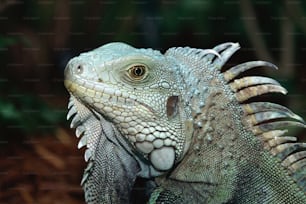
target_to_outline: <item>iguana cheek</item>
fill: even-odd
[[[170,147],[161,147],[163,148],[153,150],[150,155],[149,158],[153,166],[157,169],[163,171],[169,170],[174,164],[175,158],[175,153],[174,148]]]

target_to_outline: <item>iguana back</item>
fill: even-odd
[[[223,66],[239,47],[237,43],[224,43],[212,49],[171,48],[163,55],[157,51],[149,49],[137,49],[121,43],[111,43],[75,58],[69,62],[65,72],[65,84],[70,93],[97,115],[101,115],[118,129],[118,135],[130,144],[125,151],[132,152],[132,161],[136,162],[140,170],[133,170],[138,176],[155,177],[159,187],[154,191],[150,199],[150,203],[298,203],[306,203],[306,144],[297,142],[296,137],[288,135],[286,128],[290,126],[305,127],[304,120],[283,106],[268,102],[252,102],[252,98],[272,92],[286,94],[287,92],[278,82],[270,78],[259,76],[240,76],[247,70],[262,66],[277,68],[273,65],[263,61],[255,61],[243,63],[223,71]],[[101,150],[96,148],[96,153]]]

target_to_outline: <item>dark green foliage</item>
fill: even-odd
[[[60,122],[64,122],[65,116],[66,111],[61,110],[57,110],[49,106],[43,101],[37,97],[30,95],[24,95],[20,96],[16,95],[10,96],[15,100],[8,100],[0,97],[0,122],[2,130],[7,130],[7,132],[15,132],[24,131],[28,133],[33,133],[39,131],[45,132],[49,132],[56,128],[56,127]],[[1,136],[5,136],[2,133]]]

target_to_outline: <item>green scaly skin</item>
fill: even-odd
[[[93,140],[88,129],[86,138],[79,141],[90,150],[85,156],[92,163],[99,163],[101,167],[112,169],[115,163],[97,161],[96,155],[112,154],[116,157],[115,161],[123,166],[128,173],[125,181],[123,170],[115,181],[109,182],[105,175],[112,173],[111,169],[101,174],[103,182],[99,188],[111,194],[117,187],[116,181],[122,180],[129,192],[136,177],[155,178],[157,185],[148,203],[283,203],[306,204],[305,183],[306,143],[297,143],[295,137],[286,136],[286,126],[296,126],[305,127],[304,121],[285,107],[267,102],[249,102],[248,99],[267,93],[274,92],[286,94],[286,90],[276,81],[265,77],[239,77],[240,73],[255,67],[264,66],[275,68],[272,64],[261,61],[247,62],[224,71],[220,70],[233,53],[239,49],[238,43],[227,43],[221,44],[212,49],[171,48],[164,54],[151,49],[137,49],[123,43],[110,43],[91,51],[83,54],[70,60],[65,71],[65,86],[73,97],[91,111],[103,131],[104,123],[112,124],[113,132],[101,134]],[[96,144],[105,137],[114,139],[112,145],[121,153],[111,149],[104,153]],[[123,203],[130,199],[122,199],[130,194],[120,188],[114,196],[109,198],[111,203]],[[85,173],[84,184],[97,178]],[[115,155],[124,155],[129,158],[128,162]],[[90,165],[86,172],[98,172],[99,168],[92,170]],[[85,187],[85,198],[90,190]],[[96,190],[98,195],[102,190]],[[98,188],[91,184],[92,188]]]

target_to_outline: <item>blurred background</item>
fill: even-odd
[[[306,2],[301,0],[228,0],[224,1],[202,0],[136,0],[132,1],[100,0],[63,0],[59,1],[45,0],[38,1],[2,0],[0,4],[0,159],[0,203],[69,203],[84,203],[83,192],[79,185],[85,165],[83,157],[84,150],[77,150],[77,140],[66,119],[66,111],[68,95],[63,85],[63,71],[68,60],[72,57],[112,41],[122,41],[137,47],[150,47],[164,51],[173,46],[187,46],[199,48],[211,48],[217,44],[228,41],[239,42],[242,48],[230,61],[230,65],[247,61],[260,59],[272,62],[279,67],[279,71],[269,71],[259,68],[256,73],[267,74],[278,80],[288,89],[289,93],[287,97],[276,96],[273,100],[288,106],[306,120]],[[142,181],[135,189],[133,201],[143,203],[140,196]],[[306,132],[299,129],[293,133],[305,140]]]

